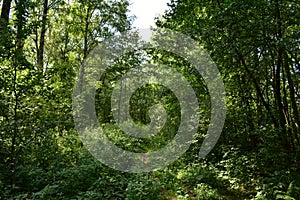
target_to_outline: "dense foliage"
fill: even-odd
[[[113,89],[122,75],[147,60],[153,63],[170,66],[183,74],[193,87],[200,103],[201,126],[190,148],[181,158],[165,168],[148,173],[134,174],[116,171],[104,165],[91,156],[81,141],[75,128],[72,116],[72,94],[77,72],[93,48],[109,37],[131,29],[132,18],[128,14],[129,1],[123,0],[74,0],[70,1],[58,0],[1,0],[0,38],[0,199],[264,199],[300,199],[300,14],[300,3],[295,0],[172,0],[169,5],[169,10],[156,22],[157,26],[172,29],[190,36],[205,48],[217,65],[225,83],[227,100],[227,116],[223,132],[216,147],[206,158],[198,159],[198,153],[209,124],[210,114],[209,93],[202,79],[185,59],[166,51],[155,49],[148,49],[127,54],[115,61],[114,65],[108,69],[98,82],[95,105],[98,119],[108,137],[118,146],[134,152],[144,152],[156,150],[167,144],[175,135],[180,122],[180,104],[170,89],[158,84],[149,84],[138,89],[130,99],[130,114],[135,122],[141,124],[149,124],[151,119],[149,110],[153,104],[160,103],[166,108],[168,117],[164,128],[155,136],[145,139],[130,137],[121,131],[112,115],[110,99]],[[122,83],[122,87],[126,88],[126,83]]]

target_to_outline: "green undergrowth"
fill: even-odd
[[[165,168],[148,173],[134,174],[116,171],[102,164],[94,159],[80,142],[79,138],[67,134],[63,137],[51,138],[57,140],[55,144],[60,144],[55,156],[22,165],[18,166],[16,173],[16,185],[9,187],[5,175],[0,177],[1,195],[1,199],[121,199],[140,199],[158,200],[169,199],[204,199],[208,200],[219,199],[300,199],[300,176],[296,165],[284,166],[285,154],[277,154],[277,156],[266,147],[262,146],[252,150],[246,149],[242,146],[224,145],[218,144],[213,151],[205,159],[199,159],[196,154],[201,143],[194,143],[191,147],[181,158]],[[36,152],[36,156],[44,157],[40,152]],[[113,131],[111,126],[108,130]],[[118,135],[118,132],[111,135]]]

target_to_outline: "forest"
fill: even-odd
[[[210,89],[222,89],[217,81],[207,82],[206,76],[199,72],[190,61],[202,59],[196,50],[184,57],[179,54],[189,48],[189,44],[178,45],[176,52],[151,47],[129,51],[120,56],[116,55],[98,79],[92,81],[93,86],[88,85],[89,76],[94,77],[85,65],[102,65],[102,60],[95,53],[98,47],[128,31],[132,34],[130,41],[135,42],[140,40],[134,31],[133,23],[136,17],[129,15],[130,0],[0,0],[0,195],[0,199],[86,199],[139,200],[237,200],[241,199],[276,200],[300,200],[300,0],[170,0],[168,8],[163,15],[156,18],[154,30],[167,30],[184,35],[204,50],[217,67],[224,86],[226,99],[225,106],[226,114],[220,135],[204,157],[199,155],[212,125],[217,96]],[[171,142],[174,146],[161,157],[174,157],[167,165],[143,172],[151,160],[145,156],[140,160],[143,166],[141,171],[119,170],[100,161],[86,144],[80,132],[82,124],[94,123],[93,118],[103,131],[103,135],[116,147],[134,155],[145,155],[161,150]],[[171,74],[172,79],[165,78],[166,85],[151,81],[137,86],[126,80],[134,77],[135,73],[146,74],[134,80],[146,79],[148,71],[145,62],[158,66],[155,73]],[[128,124],[121,128],[120,121],[129,117],[138,127],[148,127],[155,123],[159,125],[159,131],[147,137],[140,137],[126,132]],[[175,158],[171,152],[186,145],[175,141],[184,124],[183,136],[195,129],[192,139],[184,152]],[[106,160],[117,165],[119,159],[127,160],[121,156],[114,156],[112,150],[99,147]],[[151,39],[150,43],[178,44],[162,33]],[[179,87],[181,80],[176,74],[181,75],[189,86],[178,92],[166,86]],[[115,39],[112,45],[116,50],[115,54],[129,42]],[[190,96],[183,95],[190,90],[194,92],[198,109],[193,109]],[[192,120],[194,124],[184,121],[184,117],[194,111],[198,117]],[[97,113],[91,117],[88,112],[77,107],[82,104]],[[77,98],[77,94],[85,94],[95,102]],[[122,98],[126,99],[129,106],[121,109]],[[87,135],[90,142],[102,139]],[[187,99],[187,107],[182,104],[181,99]],[[91,86],[94,92],[85,90]],[[83,122],[75,118],[80,115]],[[159,112],[159,108],[164,109],[164,113]],[[127,98],[124,91],[131,95]],[[82,87],[82,81],[88,86]],[[121,78],[131,73],[126,79]],[[119,167],[128,169],[123,164]],[[96,59],[90,59],[95,54]],[[158,159],[158,164],[164,164]]]

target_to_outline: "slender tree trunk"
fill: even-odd
[[[282,57],[282,50],[279,50],[278,55],[277,65],[275,68],[275,78],[274,76],[275,81],[274,96],[277,108],[279,119],[280,128],[281,128],[284,133],[285,131],[285,127],[286,123],[284,111],[284,107],[282,102],[281,93],[281,75]]]
[[[1,8],[0,24],[0,33],[1,35],[6,28],[7,28],[9,21],[9,17],[11,6],[11,4],[12,0],[3,0],[2,9]]]
[[[291,117],[289,110],[290,110],[287,96],[287,92],[286,87],[287,89],[286,82],[286,75],[285,70],[282,70],[282,75],[283,85],[282,89],[283,87],[283,100],[284,114],[287,125],[290,126],[291,122]]]
[[[286,135],[285,136],[286,130],[286,123],[284,111],[284,107],[282,102],[281,93],[281,75],[283,63],[283,52],[284,48],[282,44],[280,43],[278,48],[277,61],[275,69],[275,87],[274,96],[277,107],[279,118],[279,123],[281,128],[283,132],[282,131],[281,139],[283,139]],[[277,41],[281,42],[283,37],[282,29],[281,14],[280,15],[279,1],[275,0],[275,19],[277,23],[276,26]]]
[[[285,72],[287,77],[289,90],[290,97],[291,103],[294,119],[293,121],[292,119],[294,131],[295,133],[295,138],[298,139],[298,135],[297,135],[300,131],[300,118],[297,103],[295,88],[294,87],[294,83],[291,74],[290,67],[289,69],[288,57],[287,53],[284,54],[285,58],[285,62],[284,64]]]
[[[241,54],[236,50],[236,51],[239,56],[239,58],[242,64],[246,71],[253,83],[256,90],[257,94],[259,98],[259,99],[265,108],[271,118],[272,121],[276,128],[278,125],[277,121],[274,116],[270,105],[268,104],[263,95],[263,93],[260,86],[258,82],[251,72],[250,71],[247,65],[245,60]]]
[[[10,178],[10,182],[12,189],[12,191],[14,194],[13,190],[15,183],[15,176],[16,156],[15,152],[17,135],[18,135],[18,127],[17,129],[18,123],[17,125],[18,117],[18,104],[19,102],[17,88],[17,68],[18,62],[16,59],[18,58],[14,58],[15,60],[14,67],[13,86],[14,101],[13,112],[13,116],[14,126],[12,135],[12,139],[10,147],[10,171],[11,175]]]
[[[91,14],[90,15],[91,9],[89,6],[87,9],[85,20],[84,38],[83,56],[83,60],[81,62],[83,63],[86,58],[88,55],[88,40],[89,26],[90,22],[89,22]],[[82,64],[80,69],[79,84],[79,91],[80,93],[83,92],[82,90],[84,79],[85,69],[85,65]]]
[[[23,53],[24,41],[25,40],[27,36],[25,33],[24,28],[27,21],[27,18],[25,17],[26,11],[26,0],[20,0],[16,2],[16,13],[17,17],[16,24],[17,29],[16,38],[16,54],[19,58],[17,59],[21,59],[23,57]]]
[[[19,117],[18,119],[19,105],[19,95],[20,91],[18,89],[18,78],[17,80],[18,69],[20,66],[24,67],[26,60],[24,57],[23,53],[23,49],[24,39],[26,38],[26,34],[24,32],[24,27],[26,23],[25,13],[26,13],[25,1],[23,0],[18,0],[16,6],[16,38],[14,54],[13,59],[13,97],[14,95],[13,116],[14,126],[11,144],[10,149],[11,149],[10,156],[10,162],[11,182],[11,186],[14,187],[15,183],[15,173],[17,160],[16,147],[18,146],[18,142],[19,134],[18,130],[19,123],[18,125]],[[12,192],[14,192],[13,189]]]
[[[39,68],[42,73],[44,69],[44,47],[45,41],[46,27],[47,23],[48,7],[48,0],[44,0],[43,7],[42,23],[40,37],[39,42],[39,46],[37,50],[37,63]]]
[[[118,125],[120,122],[121,114],[124,114],[122,113],[121,112],[121,108],[122,98],[123,86],[123,82],[121,79],[120,84],[120,92],[119,96],[118,109],[118,120],[117,118]]]
[[[86,17],[85,20],[85,24],[84,39],[84,47],[83,51],[84,50],[83,54],[84,56],[84,60],[87,57],[88,53],[88,42],[89,28],[90,22],[91,12],[91,8],[90,5],[87,9]]]

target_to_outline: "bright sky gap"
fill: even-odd
[[[164,13],[164,11],[168,9],[167,3],[171,1],[169,0],[130,0],[131,6],[130,4],[129,10],[130,8],[130,15],[135,15],[136,17],[135,22],[134,20],[133,26],[137,28],[150,28],[150,26],[154,26],[155,24],[154,18]]]

